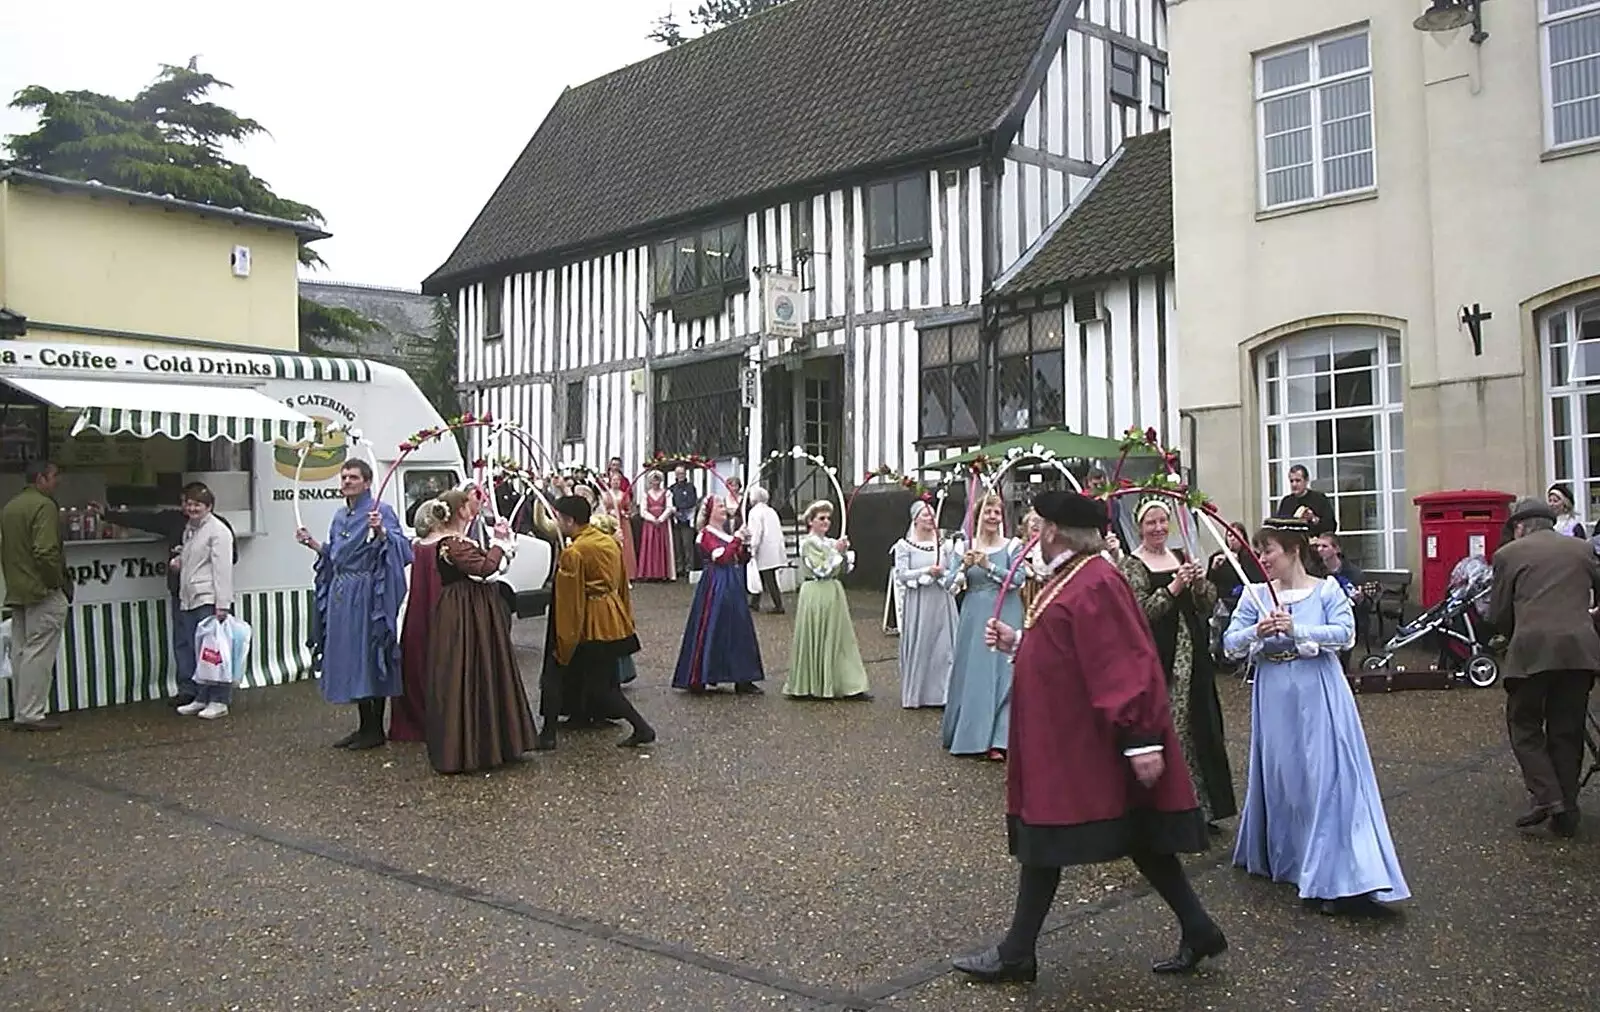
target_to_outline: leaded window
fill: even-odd
[[[669,453],[691,453],[709,457],[741,456],[745,451],[745,438],[742,393],[742,355],[730,355],[709,360],[660,370],[655,373],[654,433],[657,447]]]
[[[504,279],[496,279],[484,284],[484,323],[483,332],[485,340],[500,338],[504,336]]]
[[[1140,98],[1139,78],[1140,64],[1140,57],[1138,53],[1113,44],[1110,48],[1110,64],[1109,85],[1111,95],[1115,98],[1136,103]]]
[[[1001,324],[995,341],[993,433],[1002,435],[1063,424],[1064,420],[1064,314],[1059,306],[1011,319]]]
[[[705,228],[695,233],[656,243],[652,248],[652,299],[656,302],[668,301],[674,297],[701,293],[748,281],[745,276],[747,268],[745,222],[741,220]]]
[[[566,383],[565,398],[564,438],[567,441],[580,441],[585,438],[586,428],[586,389],[584,381],[578,380]]]
[[[926,441],[959,441],[979,438],[984,404],[984,390],[980,325],[975,321],[966,323],[920,329],[920,437]]]

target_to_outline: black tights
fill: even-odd
[[[1061,868],[1023,865],[1020,871],[1018,893],[1012,927],[999,947],[1002,959],[1012,964],[1033,957],[1039,934],[1053,902],[1061,877]],[[1129,856],[1142,875],[1175,913],[1185,938],[1197,938],[1214,930],[1214,924],[1192,888],[1178,858],[1170,854],[1136,853]]]

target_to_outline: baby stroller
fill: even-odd
[[[1361,664],[1363,670],[1378,670],[1388,666],[1397,651],[1431,636],[1439,646],[1438,667],[1465,679],[1476,687],[1486,688],[1495,684],[1499,677],[1499,661],[1489,649],[1490,635],[1487,618],[1493,570],[1483,557],[1474,555],[1463,559],[1453,569],[1446,597],[1427,611],[1399,627],[1380,653],[1369,655]]]

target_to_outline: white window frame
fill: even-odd
[[[1253,71],[1258,209],[1262,211],[1275,211],[1319,203],[1326,200],[1351,197],[1376,192],[1379,181],[1377,148],[1378,125],[1373,77],[1375,70],[1370,25],[1363,24],[1258,52],[1253,56]],[[1367,79],[1371,127],[1372,182],[1369,186],[1332,193],[1326,193],[1323,168],[1323,129],[1321,93],[1326,86],[1363,78]],[[1312,105],[1312,136],[1313,196],[1298,200],[1269,204],[1268,197],[1264,103],[1302,91],[1310,92]],[[1361,36],[1367,37],[1368,62],[1365,68],[1326,77],[1319,77],[1319,46]],[[1264,62],[1300,49],[1308,50],[1310,76],[1306,82],[1268,92],[1264,84]]]
[[[1550,45],[1551,31],[1556,25],[1589,17],[1600,17],[1600,0],[1594,0],[1576,7],[1552,13],[1550,0],[1537,0],[1540,26],[1540,69],[1542,85],[1541,99],[1545,146],[1547,151],[1558,151],[1600,142],[1600,134],[1559,143],[1555,140],[1555,128],[1552,55]]]
[[[1389,327],[1366,324],[1349,326],[1313,328],[1292,333],[1255,352],[1260,473],[1263,515],[1271,516],[1279,502],[1273,496],[1272,469],[1281,468],[1284,488],[1287,484],[1287,471],[1298,463],[1315,472],[1316,452],[1303,460],[1292,458],[1287,442],[1288,425],[1298,422],[1315,422],[1367,417],[1374,418],[1374,449],[1377,471],[1375,486],[1370,492],[1351,492],[1346,494],[1377,496],[1379,527],[1368,529],[1339,531],[1340,536],[1379,537],[1383,550],[1380,564],[1364,563],[1366,569],[1404,569],[1410,553],[1396,550],[1397,535],[1403,541],[1409,532],[1408,513],[1395,510],[1395,494],[1405,495],[1406,487],[1395,484],[1394,456],[1404,468],[1405,446],[1395,448],[1391,416],[1397,416],[1404,427],[1405,406],[1403,370],[1404,347],[1402,342],[1399,360],[1392,357],[1391,342],[1400,335]],[[1343,408],[1333,407],[1297,413],[1288,411],[1288,350],[1311,341],[1329,342],[1330,330],[1358,330],[1366,332],[1375,340],[1374,404]],[[1269,414],[1267,360],[1278,358],[1281,395],[1278,414]],[[1274,461],[1269,455],[1269,430],[1276,425],[1284,428],[1283,460]],[[1322,489],[1337,513],[1341,496],[1337,489]],[[1393,366],[1401,367],[1400,389],[1393,389]],[[1337,469],[1337,458],[1357,454],[1332,454]],[[1295,374],[1313,376],[1329,374]]]
[[[1594,517],[1587,515],[1591,486],[1600,486],[1600,473],[1590,474],[1585,442],[1588,437],[1582,419],[1587,396],[1600,393],[1600,375],[1589,377],[1574,370],[1574,352],[1580,342],[1577,327],[1577,311],[1600,305],[1600,290],[1590,290],[1542,310],[1536,314],[1536,331],[1538,336],[1544,433],[1544,475],[1546,484],[1557,482],[1569,484],[1573,491],[1577,513],[1587,526]],[[1564,321],[1563,364],[1558,368],[1551,338],[1552,323],[1558,319]],[[1557,401],[1564,401],[1567,433],[1559,438],[1556,429]],[[1564,454],[1567,468],[1558,468],[1558,458]],[[1594,438],[1600,438],[1600,423],[1596,423]]]

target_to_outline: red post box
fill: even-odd
[[[1447,593],[1451,571],[1460,560],[1470,555],[1480,555],[1492,560],[1515,497],[1509,493],[1487,490],[1457,490],[1435,492],[1417,496],[1413,500],[1419,509],[1422,544],[1421,604],[1425,609],[1441,601]]]

